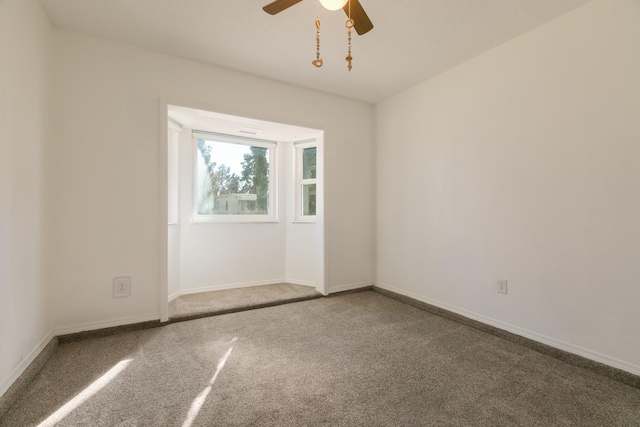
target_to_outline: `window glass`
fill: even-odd
[[[270,215],[270,148],[240,144],[198,139],[197,144],[197,186],[196,191],[198,215]]]
[[[297,142],[295,146],[296,172],[296,203],[295,220],[302,222],[315,222],[316,210],[316,187],[317,175],[316,171],[317,161],[317,150],[315,141]]]
[[[304,184],[302,191],[302,207],[304,216],[312,216],[316,215],[316,184]]]
[[[302,158],[303,166],[303,179],[316,179],[316,147],[303,148],[303,160]]]

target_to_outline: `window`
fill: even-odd
[[[315,221],[316,211],[316,193],[317,189],[316,180],[316,154],[317,150],[316,145],[316,140],[300,143],[296,143],[295,147],[296,157],[296,221],[309,222]]]
[[[237,221],[241,222],[276,221],[275,208],[274,176],[276,143],[268,141],[194,131],[193,136],[196,155],[195,180],[195,221]]]

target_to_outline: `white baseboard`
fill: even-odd
[[[12,371],[8,378],[5,379],[0,385],[0,397],[4,394],[24,372],[55,336],[52,329],[36,346],[27,356],[23,358],[20,362]]]
[[[64,326],[55,328],[54,332],[57,336],[80,332],[88,331],[106,328],[126,325],[150,321],[159,320],[160,318],[159,313],[152,314],[149,314],[136,316],[132,316],[108,320],[75,325]]]
[[[168,301],[170,302],[175,299],[182,295],[182,292],[179,290],[174,293],[170,294],[168,297]]]
[[[270,285],[282,283],[286,283],[286,279],[282,278],[277,278],[279,279],[274,279],[259,281],[239,283],[208,286],[194,287],[195,288],[182,289],[177,292],[173,293],[169,298],[170,301],[182,295],[186,295],[190,294],[214,291],[226,290],[257,286]]]
[[[371,282],[363,282],[359,283],[349,284],[344,285],[334,286],[329,287],[328,292],[329,294],[359,289],[369,287],[373,285],[373,283]]]
[[[446,310],[483,323],[558,349],[619,369],[626,371],[635,375],[640,375],[640,366],[630,363],[587,349],[532,331],[491,318],[457,307],[437,301],[382,283],[376,282],[374,286],[391,291]]]
[[[311,281],[302,280],[294,279],[289,279],[289,278],[285,280],[285,283],[293,284],[295,285],[306,286],[315,288],[316,287],[316,283]]]

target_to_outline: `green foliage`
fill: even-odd
[[[218,165],[211,157],[211,147],[203,140],[198,140],[198,147],[206,166],[210,184],[207,189],[207,193],[204,198],[210,200],[214,200],[221,195],[242,193],[249,194],[256,194],[256,214],[268,214],[269,186],[269,176],[268,149],[260,147],[250,147],[250,154],[245,154],[242,164],[242,171],[240,176],[231,172],[229,167],[223,164]]]
[[[242,166],[243,169],[241,179],[242,186],[241,191],[245,193],[256,194],[257,196],[256,206],[259,214],[266,214],[268,210],[269,166],[267,156],[268,148],[250,147],[251,154],[245,154]]]
[[[316,147],[311,147],[303,149],[303,179],[316,179]]]

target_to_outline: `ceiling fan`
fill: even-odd
[[[350,15],[354,22],[353,26],[358,34],[362,35],[373,29],[373,25],[359,1],[360,0],[351,0],[346,2],[342,8],[348,16]],[[303,0],[277,0],[263,7],[264,11],[272,15],[274,15],[302,1]]]

